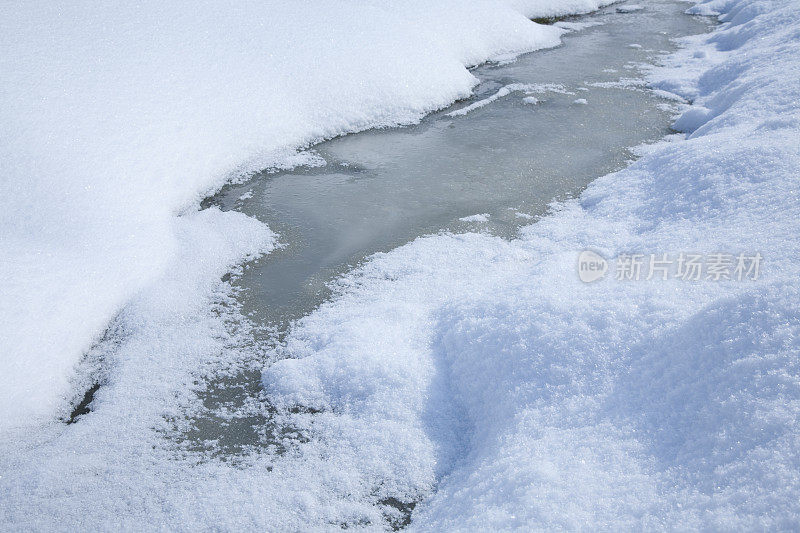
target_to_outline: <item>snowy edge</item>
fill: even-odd
[[[514,9],[501,0],[483,0],[467,4],[446,0],[433,4],[419,1],[385,7],[367,2],[317,4],[313,10],[274,1],[217,14],[214,5],[150,2],[97,9],[74,5],[10,3],[0,8],[0,39],[4,77],[0,116],[0,226],[3,284],[0,317],[4,342],[0,372],[4,376],[0,393],[1,429],[53,420],[72,398],[76,364],[136,296],[156,290],[186,256],[180,226],[194,223],[200,199],[228,183],[265,167],[291,167],[308,159],[301,149],[326,138],[370,128],[414,123],[428,113],[469,95],[476,81],[467,68],[491,59],[557,45],[564,30],[538,25],[520,15],[521,8],[540,17],[563,13],[558,2],[516,2]],[[242,224],[227,235],[240,254],[219,260],[198,244],[193,260],[223,268],[270,249],[275,237],[262,225],[259,252],[253,252],[252,221],[219,212],[219,227]],[[594,10],[607,1],[577,1],[568,9],[576,13]],[[264,21],[282,21],[272,28]]]

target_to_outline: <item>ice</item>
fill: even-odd
[[[595,26],[603,24],[599,21],[583,22],[578,22],[560,21],[553,24],[557,27],[570,31],[578,31]]]

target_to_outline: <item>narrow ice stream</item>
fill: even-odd
[[[282,324],[308,313],[326,297],[325,283],[371,253],[390,250],[421,235],[443,231],[481,230],[512,237],[517,227],[545,211],[550,201],[576,195],[594,178],[623,167],[632,155],[626,148],[667,135],[671,114],[666,101],[637,85],[640,64],[647,64],[661,53],[674,49],[670,38],[704,31],[706,21],[680,14],[686,6],[673,2],[649,3],[644,10],[629,12],[617,4],[598,13],[561,22],[564,26],[594,25],[565,36],[562,47],[525,55],[508,64],[488,64],[472,71],[480,81],[473,98],[431,115],[417,126],[365,132],[340,137],[312,148],[327,164],[316,168],[302,167],[289,172],[265,172],[244,185],[229,187],[207,202],[238,210],[264,221],[279,234],[286,247],[249,266],[239,283],[248,290],[245,309],[267,323]],[[459,111],[491,97],[507,86],[510,93],[460,116]],[[488,222],[468,222],[459,219],[482,213],[490,215]]]
[[[511,238],[519,227],[545,212],[552,201],[575,196],[593,179],[621,168],[634,156],[627,148],[668,135],[675,104],[642,87],[641,69],[675,47],[672,38],[707,31],[709,21],[683,14],[686,4],[667,1],[648,3],[644,9],[629,10],[617,3],[596,13],[559,22],[562,26],[578,30],[564,36],[562,47],[523,55],[513,62],[483,65],[472,71],[480,81],[473,98],[431,115],[413,127],[367,131],[330,140],[311,148],[326,164],[281,172],[265,171],[244,184],[228,186],[204,204],[238,210],[262,220],[281,236],[283,248],[247,265],[237,283],[244,313],[269,333],[256,342],[272,343],[296,319],[309,313],[330,295],[325,285],[373,253],[390,250],[422,235],[444,231],[485,231]],[[188,440],[213,443],[224,456],[270,440],[267,415],[229,416],[260,393],[259,372],[233,379],[211,384],[203,400],[207,412],[193,420]],[[224,420],[214,413],[225,412]]]

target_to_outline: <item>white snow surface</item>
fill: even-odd
[[[599,529],[790,530],[800,528],[800,263],[800,193],[800,5],[792,0],[712,0],[691,8],[699,14],[721,13],[722,26],[712,34],[684,39],[685,48],[649,74],[654,86],[694,102],[675,124],[687,137],[642,148],[643,157],[627,169],[596,180],[578,199],[555,207],[556,212],[525,228],[513,241],[476,234],[429,236],[382,255],[341,281],[339,296],[300,322],[289,337],[284,359],[263,369],[263,384],[279,410],[301,425],[312,425],[309,414],[291,414],[299,405],[326,413],[313,427],[314,441],[332,443],[332,461],[348,456],[346,477],[369,484],[376,471],[399,499],[420,498],[410,528],[428,531]],[[632,253],[760,253],[766,259],[757,281],[618,281],[612,276],[593,284],[581,284],[576,273],[577,254],[588,247],[610,258]]]
[[[205,148],[170,153],[194,153],[201,161],[154,157],[154,150],[132,167],[206,168],[207,173],[127,173],[121,144],[109,152],[121,157],[80,173],[81,158],[62,158],[58,182],[35,171],[35,160],[5,151],[12,127],[2,122],[3,218],[17,225],[3,227],[5,289],[19,305],[3,309],[3,369],[25,337],[10,330],[21,326],[58,349],[64,363],[44,380],[52,389],[69,382],[69,370],[116,310],[104,359],[84,361],[103,382],[91,413],[72,426],[9,427],[0,432],[0,524],[14,530],[292,530],[375,529],[388,511],[383,500],[416,501],[411,530],[672,529],[800,529],[800,299],[798,256],[800,145],[800,6],[791,0],[711,0],[691,8],[701,14],[721,13],[724,23],[716,33],[684,40],[686,47],[649,74],[654,87],[693,102],[678,121],[687,138],[639,148],[643,157],[626,170],[597,179],[579,199],[558,205],[511,241],[475,233],[428,236],[370,261],[339,281],[337,297],[298,323],[277,356],[293,356],[264,368],[261,376],[279,423],[308,436],[286,454],[244,455],[238,465],[188,452],[162,435],[179,425],[199,379],[248,354],[247,337],[226,330],[237,309],[221,276],[236,262],[274,247],[275,236],[252,218],[211,209],[195,213],[197,192],[215,187],[250,160],[286,165],[296,148],[323,129],[345,130],[417,115],[468,93],[472,83],[462,61],[454,59],[453,80],[442,73],[443,57],[429,57],[431,72],[400,62],[384,68],[429,80],[428,93],[382,83],[369,67],[359,92],[332,66],[325,75],[340,77],[318,94],[297,82],[289,110],[243,91],[241,111],[260,101],[280,117],[298,113],[297,130],[276,120],[248,152],[211,127],[190,129],[185,141]],[[765,259],[761,279],[749,282],[603,281],[583,285],[575,272],[577,255],[588,247],[610,259],[622,253],[761,252]],[[529,39],[527,29],[512,37],[502,22],[492,30],[467,15],[451,27],[445,14],[425,25],[432,6],[413,3],[418,11],[392,5],[387,20],[403,12],[431,37],[450,28],[446,41],[474,28],[458,45],[492,58],[509,39]],[[28,404],[2,403],[3,420],[38,419],[63,410],[61,390],[46,390]],[[298,20],[316,20],[325,45],[308,57],[337,53],[329,37],[343,11],[319,2],[320,16],[305,9]],[[188,118],[237,130],[224,111],[210,117],[184,110]],[[102,141],[90,141],[90,126],[77,122],[74,138],[101,154]],[[54,155],[40,166],[54,169],[70,144],[53,133]],[[278,44],[293,32],[272,25],[264,40]],[[282,145],[269,134],[281,124],[290,134]],[[491,4],[452,5],[450,16]],[[28,228],[23,203],[42,219]],[[256,117],[241,134],[259,139]],[[256,18],[242,16],[244,40]],[[44,158],[20,136],[17,147]],[[3,71],[11,60],[3,32]],[[192,46],[209,37],[186,32]],[[203,5],[180,16],[202,18]],[[391,58],[402,39],[380,52]],[[46,128],[32,116],[31,133]],[[3,119],[17,112],[3,103]],[[25,386],[6,379],[15,394]],[[555,1],[540,4],[558,15]],[[493,7],[483,15],[508,13]]]
[[[469,94],[476,80],[466,68],[496,56],[507,56],[558,44],[562,29],[535,24],[519,13],[547,16],[565,7],[557,2],[488,0],[308,2],[248,1],[232,5],[211,1],[144,2],[129,3],[3,2],[0,8],[0,274],[3,280],[0,309],[0,428],[51,420],[71,392],[69,381],[75,365],[125,305],[175,267],[179,243],[176,217],[196,212],[198,200],[227,181],[267,166],[292,166],[313,158],[296,150],[321,139],[374,126],[405,124]],[[595,9],[602,1],[592,0],[567,5],[566,10]],[[195,261],[218,261],[198,246]],[[241,250],[250,252],[249,241],[243,237]]]

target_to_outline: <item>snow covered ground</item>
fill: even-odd
[[[515,9],[500,0],[387,2],[246,2],[233,7],[215,2],[140,2],[133,4],[72,4],[57,2],[4,2],[0,9],[0,225],[3,289],[0,317],[3,345],[0,361],[0,428],[50,420],[72,391],[69,382],[75,364],[100,336],[114,315],[173,266],[178,255],[180,226],[190,223],[200,199],[227,181],[250,170],[306,162],[296,150],[321,139],[376,126],[409,123],[468,94],[476,81],[466,67],[488,59],[556,45],[563,30],[530,23],[518,9],[541,16],[594,9],[604,0],[581,0],[566,7],[560,2],[517,1]],[[232,214],[218,214],[220,224],[249,223]],[[200,247],[196,261],[219,262]],[[242,239],[240,260],[248,249],[247,239]],[[228,237],[236,244],[236,230]]]
[[[408,122],[469,92],[474,80],[465,67],[491,57],[556,44],[560,30],[533,25],[520,15],[545,16],[594,7],[590,2],[516,2],[513,8],[493,2],[316,3],[314,13],[301,5],[260,4],[219,14],[211,6],[131,5],[129,14],[101,5],[81,14],[43,4],[0,7],[3,87],[0,115],[0,161],[4,290],[0,454],[0,523],[24,529],[252,528],[319,529],[381,522],[399,503],[415,502],[412,529],[792,529],[800,527],[800,298],[798,256],[800,144],[800,6],[791,0],[711,0],[691,8],[701,14],[723,13],[720,30],[694,39],[649,75],[655,87],[693,101],[676,123],[688,135],[640,149],[643,157],[626,170],[598,179],[578,200],[561,204],[511,241],[476,233],[425,237],[373,260],[340,281],[339,296],[299,323],[278,355],[292,355],[262,370],[277,426],[305,437],[290,453],[235,466],[164,447],[160,436],[177,426],[197,374],[247,356],[246,332],[229,331],[237,306],[217,280],[234,264],[274,246],[274,234],[241,214],[193,208],[200,196],[236,173],[267,164],[290,164],[296,148],[323,137],[376,125]],[[709,280],[617,280],[613,268],[604,279],[584,285],[576,273],[579,251],[593,249],[615,265],[629,254],[761,254],[759,279]],[[94,413],[68,429],[52,420],[66,408],[74,366],[114,316],[110,332],[82,364],[104,380]],[[164,58],[158,51],[177,47],[183,54]],[[295,57],[277,57],[289,42]]]
[[[641,149],[645,156],[628,169],[596,180],[578,200],[554,207],[555,213],[528,227],[512,242],[480,234],[430,236],[376,258],[341,282],[341,295],[302,321],[289,338],[284,359],[264,369],[263,386],[294,424],[306,428],[358,480],[378,476],[393,494],[426,498],[414,511],[412,526],[424,530],[529,529],[794,529],[800,526],[800,248],[800,196],[797,183],[800,160],[800,5],[789,0],[713,0],[691,8],[701,14],[723,13],[724,24],[711,35],[686,39],[686,48],[650,74],[654,86],[694,101],[675,124],[688,135]],[[603,280],[584,285],[575,273],[579,253],[594,249],[616,266],[631,254],[668,254],[673,263],[666,279],[618,280],[613,268]],[[680,252],[703,254],[706,267],[698,281],[677,280]],[[735,256],[764,257],[758,274],[737,281]],[[715,252],[733,255],[730,280],[714,281]]]

